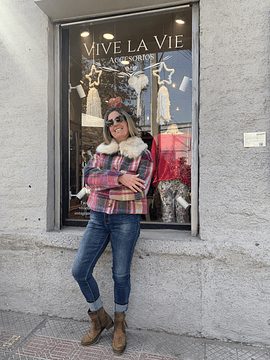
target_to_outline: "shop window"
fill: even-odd
[[[97,146],[103,141],[103,118],[108,108],[109,98],[122,97],[122,108],[129,113],[152,154],[156,168],[148,195],[148,213],[141,216],[142,226],[153,228],[168,227],[190,229],[191,177],[192,87],[192,7],[187,6],[160,12],[137,14],[133,16],[118,17],[72,24],[63,27],[62,36],[62,79],[63,83],[62,104],[62,180],[62,224],[85,226],[90,216],[86,203],[88,190],[84,188],[83,169],[96,150]]]

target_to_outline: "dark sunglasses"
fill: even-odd
[[[116,123],[120,123],[124,121],[125,120],[126,120],[125,116],[122,114],[113,119],[107,120],[105,122],[106,126],[109,127],[113,126],[114,124],[114,120]]]

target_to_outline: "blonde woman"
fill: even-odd
[[[135,246],[140,233],[140,215],[147,213],[147,201],[146,196],[151,182],[153,163],[150,153],[147,149],[147,145],[141,140],[130,116],[124,110],[119,107],[119,102],[111,102],[112,106],[105,115],[103,132],[104,142],[98,146],[95,154],[84,169],[85,183],[90,189],[90,194],[87,203],[90,209],[90,220],[87,226],[74,262],[72,273],[89,305],[88,313],[92,321],[91,330],[81,341],[82,346],[90,346],[96,344],[105,328],[109,330],[113,325],[113,321],[104,309],[97,283],[93,276],[93,268],[104,251],[109,241],[111,242],[113,261],[114,298],[115,306],[113,350],[117,355],[121,355],[126,347],[125,322],[125,314],[128,308],[129,298],[131,288],[130,279],[130,269]]]

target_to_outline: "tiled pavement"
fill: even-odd
[[[119,357],[113,354],[111,346],[113,331],[105,331],[97,345],[90,347],[84,347],[80,346],[80,340],[89,330],[89,323],[55,318],[0,311],[0,360],[36,360],[40,359],[63,360],[157,360],[270,360],[270,348],[249,346],[238,344],[200,339],[150,331],[139,331],[127,329],[127,348],[124,354]]]

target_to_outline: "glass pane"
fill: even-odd
[[[69,219],[89,219],[89,211],[86,205],[88,190],[84,188],[83,169],[94,153],[98,145],[103,142],[102,128],[104,115],[108,109],[109,98],[121,97],[123,101],[122,106],[132,117],[141,134],[143,141],[147,143],[155,164],[155,171],[148,195],[148,214],[140,216],[143,222],[190,223],[191,140],[191,120],[192,38],[191,7],[160,14],[98,22],[69,28],[70,55],[69,60],[69,70],[70,165],[69,177],[70,185]]]

